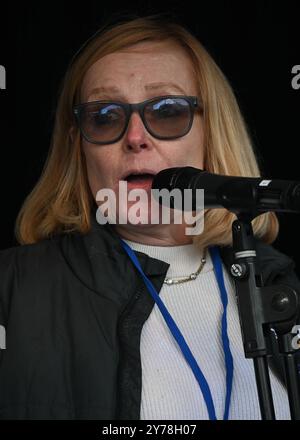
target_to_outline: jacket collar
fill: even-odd
[[[92,214],[91,221],[91,229],[87,234],[73,233],[62,235],[59,241],[61,251],[73,273],[78,279],[90,289],[97,293],[121,304],[130,299],[130,294],[135,291],[140,282],[140,278],[136,276],[136,270],[130,261],[113,226],[109,225],[99,225]],[[145,274],[150,277],[160,277],[164,278],[169,266],[168,264],[139,252],[135,252]],[[122,283],[118,282],[121,278]]]

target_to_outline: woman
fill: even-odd
[[[198,41],[181,26],[150,17],[121,23],[94,35],[73,59],[65,78],[58,105],[50,155],[40,180],[25,202],[18,217],[16,233],[22,246],[1,252],[0,324],[6,328],[6,350],[1,351],[0,372],[0,414],[2,418],[99,419],[260,419],[252,362],[244,358],[243,348],[233,285],[227,271],[230,266],[232,214],[224,210],[205,211],[204,232],[196,236],[186,236],[184,222],[157,223],[129,221],[130,200],[126,208],[119,193],[119,182],[127,183],[127,190],[144,189],[149,194],[154,175],[164,168],[189,166],[227,175],[260,176],[245,125],[230,87],[219,69]],[[276,238],[278,226],[275,214],[260,215],[253,223],[265,284],[285,282],[299,288],[292,261],[268,245]],[[204,377],[200,386],[168,327],[143,278],[131,260],[130,248],[134,250],[142,269],[175,321]],[[115,224],[100,225],[97,221],[98,192],[102,189],[112,190],[117,202]],[[287,396],[276,361],[271,376],[277,418],[289,418]],[[206,251],[214,246],[221,252],[228,307],[221,300],[213,253]],[[227,313],[228,328],[221,323],[222,313]],[[222,342],[221,328],[229,335]],[[203,383],[208,385],[209,391],[203,393]],[[142,210],[154,203],[149,200]],[[118,221],[125,214],[126,222]]]

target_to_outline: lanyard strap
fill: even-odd
[[[141,275],[147,288],[160,310],[168,326],[179,346],[186,360],[190,366],[199,385],[205,401],[210,421],[216,419],[215,409],[210,389],[208,384],[190,349],[178,327],[159,296],[151,282],[144,273],[134,252],[127,243],[121,240],[123,247],[131,260]],[[224,420],[228,420],[231,393],[232,389],[233,367],[233,362],[230,350],[229,341],[227,333],[227,318],[226,314],[228,301],[223,276],[221,259],[219,255],[218,248],[214,246],[210,251],[220,291],[223,305],[222,328],[222,336],[226,367],[226,397],[224,413]]]
[[[229,340],[227,330],[227,313],[228,297],[227,292],[225,286],[222,267],[222,261],[219,252],[218,248],[216,246],[209,249],[210,253],[213,263],[214,269],[218,284],[220,292],[222,302],[223,306],[222,323],[222,336],[223,348],[225,357],[226,371],[226,396],[224,412],[224,420],[228,420],[229,414],[230,401],[232,389],[233,375],[233,358],[231,353]]]

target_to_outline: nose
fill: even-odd
[[[149,147],[149,143],[147,137],[147,132],[142,120],[140,116],[137,112],[133,112],[131,115],[125,135],[125,145],[127,150],[132,150],[137,152],[141,150]]]

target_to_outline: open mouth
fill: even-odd
[[[156,173],[147,171],[149,170],[145,170],[148,172],[134,172],[136,171],[130,172],[122,178],[122,180],[127,182],[127,186],[129,190],[132,189],[143,189],[147,191],[151,190],[153,180],[156,174]]]
[[[123,179],[129,183],[130,183],[149,182],[150,180],[152,181],[154,177],[154,174],[147,173],[143,173],[139,174],[130,174]]]

